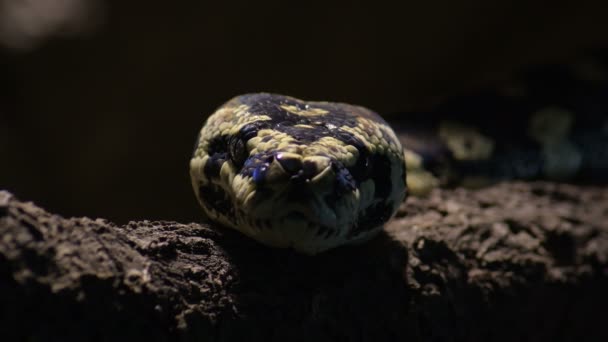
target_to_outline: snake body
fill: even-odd
[[[369,109],[344,103],[309,102],[278,94],[260,93],[237,96],[223,105],[209,117],[200,132],[190,163],[190,174],[195,195],[207,216],[220,224],[231,227],[264,244],[275,247],[289,247],[306,254],[315,254],[341,245],[361,242],[373,237],[394,214],[408,193],[423,194],[440,185],[461,184],[477,185],[504,179],[571,179],[578,176],[587,179],[605,179],[608,170],[608,82],[576,78],[552,72],[548,83],[529,81],[515,92],[494,92],[450,102],[432,112],[403,114],[393,125],[399,135],[378,115]]]
[[[537,66],[510,83],[446,101],[431,112],[402,114],[393,124],[405,148],[410,193],[425,193],[436,186],[480,186],[511,179],[532,180],[573,181],[591,183],[606,183],[608,172],[608,63],[597,58],[582,64],[565,64]]]

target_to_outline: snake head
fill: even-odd
[[[357,242],[371,238],[395,212],[406,195],[404,159],[402,148],[393,131],[378,115],[364,108],[341,103],[307,102],[281,95],[261,93],[238,96],[225,104],[210,116],[200,132],[190,164],[192,184],[197,198],[208,217],[224,225],[234,228],[264,244],[277,247],[291,247],[301,252],[313,254],[344,244]]]

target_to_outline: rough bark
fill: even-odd
[[[3,340],[136,340],[257,341],[360,341],[383,340],[470,341],[531,341],[608,340],[608,331],[605,327],[608,298],[608,188],[546,183],[506,183],[479,190],[435,190],[428,198],[410,198],[380,237],[360,246],[340,248],[315,257],[301,256],[290,251],[265,248],[231,231],[208,224],[140,221],[118,226],[102,219],[66,218],[46,212],[31,203],[21,202],[6,192],[0,192],[0,334]]]

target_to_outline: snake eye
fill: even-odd
[[[355,181],[359,184],[369,178],[372,171],[373,165],[367,153],[364,153],[364,150],[360,150],[360,155],[354,167],[348,168],[351,174]]]
[[[238,137],[229,137],[228,144],[230,161],[231,160],[235,166],[239,167],[243,166],[244,163],[248,156],[246,148],[243,140]]]

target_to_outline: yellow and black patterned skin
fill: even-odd
[[[315,254],[340,245],[365,241],[379,232],[383,224],[393,216],[406,195],[404,154],[399,139],[385,121],[375,113],[363,107],[340,103],[322,102],[308,102],[277,94],[259,93],[239,96],[226,103],[210,116],[201,130],[190,165],[192,184],[198,201],[209,218],[239,231],[264,244],[275,247],[288,247],[307,254]]]

